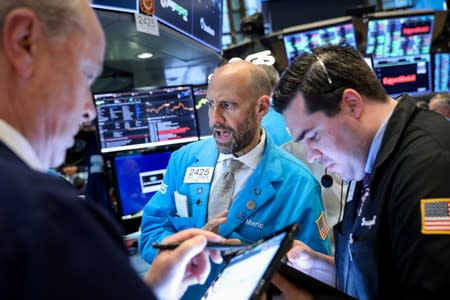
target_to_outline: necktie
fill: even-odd
[[[228,209],[231,203],[234,191],[235,184],[235,180],[234,176],[235,172],[239,169],[243,162],[231,158],[224,161],[224,169],[217,182],[214,189],[211,193],[208,203],[208,217],[209,219],[213,217],[226,209]]]
[[[363,176],[360,198],[358,205],[357,212],[358,216],[360,216],[365,203],[369,196],[370,192],[369,184],[370,180],[371,174],[367,173],[366,172],[364,178]]]

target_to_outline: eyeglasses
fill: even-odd
[[[322,94],[327,94],[332,93],[341,88],[345,86],[344,82],[342,79],[338,78],[338,79],[333,81],[330,76],[328,71],[324,63],[318,56],[314,55],[313,55],[316,59],[321,67],[327,78],[327,79],[329,85],[327,89],[325,85],[321,90]]]
[[[333,82],[329,75],[329,74],[326,67],[324,63],[319,57],[314,55],[314,56],[317,60],[321,66],[325,74],[326,74],[329,85],[332,86]]]

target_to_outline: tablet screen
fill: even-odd
[[[202,299],[206,300],[229,299],[237,300],[242,299],[250,299],[254,296],[259,294],[266,285],[266,281],[270,281],[270,277],[279,265],[281,259],[290,247],[294,234],[288,231],[284,231],[271,238],[256,243],[245,250],[241,251],[228,262],[218,277],[212,284]]]

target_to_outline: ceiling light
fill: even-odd
[[[141,53],[136,56],[140,59],[145,59],[153,57],[154,54],[150,52],[143,52],[145,53]]]

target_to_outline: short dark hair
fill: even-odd
[[[360,53],[348,46],[338,46],[331,45],[316,48],[310,53],[305,53],[296,58],[287,68],[282,74],[279,82],[275,90],[272,104],[275,110],[281,113],[288,107],[292,100],[297,94],[301,93],[304,99],[307,112],[311,114],[318,111],[322,111],[329,117],[336,115],[340,110],[340,104],[342,96],[342,92],[347,88],[352,88],[369,98],[382,102],[387,101],[388,96],[381,84]]]

